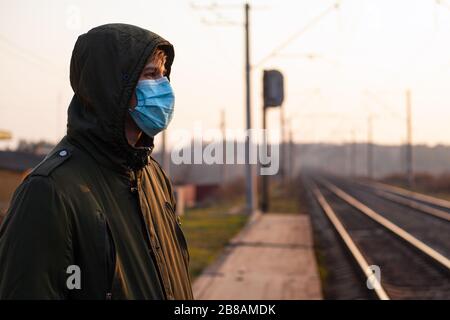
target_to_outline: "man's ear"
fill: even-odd
[[[136,91],[134,90],[130,98],[128,105],[128,107],[134,109],[136,106],[137,102],[136,95]]]

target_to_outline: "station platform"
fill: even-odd
[[[237,236],[232,239],[219,259],[211,265],[195,280],[193,287],[195,299],[210,300],[271,300],[322,299],[320,279],[313,249],[312,232],[309,216],[304,214],[287,214],[270,213],[266,214],[256,214],[252,216],[246,226]]]

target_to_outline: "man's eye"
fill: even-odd
[[[150,73],[146,73],[145,75],[146,77],[155,78],[163,76],[159,73],[157,72],[152,72]]]

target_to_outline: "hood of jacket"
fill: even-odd
[[[129,102],[135,90],[138,80],[148,58],[157,47],[165,51],[167,58],[166,63],[167,77],[170,77],[170,72],[174,57],[174,48],[169,42],[153,32],[132,25],[122,24],[107,24],[92,29],[86,33],[79,36],[73,50],[70,67],[70,81],[74,94],[68,110],[67,136],[70,141],[84,149],[102,165],[118,171],[140,169],[148,164],[149,158],[153,148],[153,138],[147,136],[143,133],[139,147],[131,146],[126,139],[125,130],[125,121]]]

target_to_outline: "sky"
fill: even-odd
[[[450,117],[450,0],[437,2],[433,0],[341,0],[339,9],[327,10],[337,1],[327,0],[250,0],[250,19],[252,78],[252,121],[255,128],[261,127],[262,73],[264,69],[278,69],[283,73],[285,80],[284,114],[297,142],[322,142],[343,143],[351,141],[363,142],[367,141],[369,116],[373,118],[373,142],[392,145],[404,143],[406,138],[406,89],[411,91],[413,144],[450,144],[448,125]],[[191,130],[200,124],[204,129],[219,129],[221,110],[225,110],[226,126],[232,129],[245,128],[245,98],[243,1],[130,0],[126,1],[0,0],[0,129],[12,131],[12,141],[0,141],[0,148],[14,147],[19,139],[58,141],[65,133],[67,107],[73,94],[69,82],[69,66],[72,49],[78,36],[101,24],[117,22],[134,24],[160,34],[174,44],[176,55],[170,78],[176,94],[175,114],[168,133],[181,129]],[[268,127],[279,131],[279,107],[269,111]],[[262,64],[258,63],[300,30],[306,30]],[[216,9],[203,9],[215,2]]]

